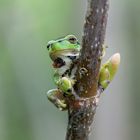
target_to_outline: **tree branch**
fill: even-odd
[[[106,26],[107,20],[108,5],[108,0],[88,0],[88,7],[86,16],[85,21],[84,29],[84,33],[82,41],[82,46],[81,53],[78,64],[77,63],[78,67],[76,74],[76,80],[78,81],[75,85],[74,89],[75,89],[76,94],[80,96],[80,98],[78,99],[69,98],[68,101],[69,107],[68,116],[69,114],[68,120],[69,118],[67,130],[66,140],[88,140],[90,131],[90,127],[93,121],[93,119],[96,109],[99,98],[102,91],[102,87],[98,87],[99,73],[101,58],[103,47],[105,35]]]
[[[79,94],[83,94],[80,96],[87,96],[85,97],[95,96],[96,94],[98,83],[98,79],[100,64],[100,58],[102,54],[102,47],[104,43],[105,34],[107,19],[108,4],[108,0],[89,0],[88,3],[89,6],[88,7],[87,14],[85,20],[84,30],[84,34],[82,42],[82,46],[81,55],[79,62],[78,70],[77,73],[77,77],[78,81],[76,86],[78,87],[75,91]],[[79,72],[81,68],[85,67],[88,71],[87,74],[86,74],[81,77]],[[85,92],[86,90],[86,94]]]

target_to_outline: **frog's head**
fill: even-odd
[[[54,64],[58,64],[63,65],[66,59],[66,57],[72,57],[70,58],[74,57],[73,58],[78,55],[79,55],[79,50],[80,52],[81,47],[77,39],[74,35],[67,35],[66,37],[55,40],[49,41],[47,45],[47,48],[49,52],[50,58],[56,63]]]
[[[77,39],[74,35],[68,35],[65,37],[60,39],[54,40],[49,41],[47,45],[47,49],[48,49],[50,56],[53,55],[57,55],[57,53],[62,54],[66,53],[65,54],[72,52],[71,53],[75,52],[79,52],[80,50],[80,45]]]

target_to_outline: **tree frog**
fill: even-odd
[[[55,71],[54,76],[54,81],[57,87],[57,89],[53,89],[48,91],[47,94],[48,99],[59,109],[62,110],[67,110],[67,104],[66,97],[70,96],[74,96],[76,99],[78,95],[75,94],[74,91],[73,87],[76,81],[75,79],[75,75],[77,68],[76,62],[78,61],[81,48],[81,47],[77,39],[74,35],[67,35],[66,37],[55,40],[49,41],[47,45],[47,47],[49,54],[50,57],[53,62],[53,64],[52,64]],[[120,56],[117,52],[117,54],[114,54],[106,63],[102,65],[100,69],[99,80],[99,86],[101,86],[104,90],[112,80],[118,68],[120,61]],[[101,58],[100,59],[105,55],[105,48],[106,48],[103,44],[103,49]],[[85,68],[81,68],[81,75],[84,73],[86,73],[86,69]]]
[[[66,37],[55,40],[49,41],[47,45],[47,47],[49,54],[50,57],[53,62],[53,64],[52,64],[55,71],[54,77],[54,81],[57,86],[57,89],[50,90],[47,92],[47,96],[50,101],[57,107],[61,110],[65,110],[67,108],[67,104],[65,100],[65,97],[75,95],[73,90],[73,86],[75,83],[75,74],[77,67],[74,63],[78,60],[81,47],[77,39],[74,35],[67,35]]]

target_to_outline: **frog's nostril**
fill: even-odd
[[[47,47],[48,51],[51,46],[51,44],[48,44]]]

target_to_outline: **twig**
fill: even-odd
[[[98,87],[98,83],[99,73],[102,51],[104,42],[107,19],[108,5],[108,0],[88,0],[88,7],[86,17],[85,19],[84,32],[82,43],[81,55],[79,59],[78,67],[76,75],[76,80],[78,81],[75,86],[75,90],[76,94],[80,96],[80,99],[68,99],[69,106],[68,117],[69,120],[67,129],[66,140],[88,140],[90,131],[90,127],[93,121],[97,105],[102,89],[101,87]]]

